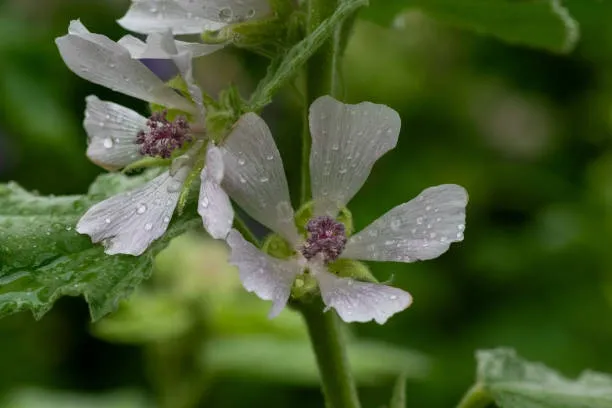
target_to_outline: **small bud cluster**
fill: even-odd
[[[302,253],[306,259],[310,259],[314,257],[318,254],[322,254],[325,262],[330,262],[337,259],[344,249],[347,241],[345,226],[341,223],[328,216],[320,216],[312,219],[307,223],[306,228],[308,233],[308,237],[301,250]]]
[[[179,116],[172,122],[167,119],[167,111],[165,110],[160,112],[156,112],[151,115],[147,122],[148,130],[143,130],[138,133],[136,142],[140,145],[140,154],[155,157],[160,157],[165,159],[170,158],[173,151],[181,147],[186,143],[192,140],[189,130],[189,125],[185,117]]]

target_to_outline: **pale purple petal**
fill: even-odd
[[[400,129],[401,121],[397,112],[387,106],[365,102],[355,105],[344,104],[327,95],[314,100],[310,108],[309,119],[312,142],[310,161],[311,184],[316,214],[335,216],[340,208],[344,207],[363,185],[376,161],[385,153],[396,146]]]
[[[101,35],[91,33],[79,22],[71,22],[69,34],[56,39],[56,44],[65,63],[75,74],[96,84],[101,85],[130,96],[171,108],[175,108],[190,112],[195,110],[193,104],[181,96],[177,92],[167,85],[143,64],[130,56],[129,52],[122,46]]]
[[[189,169],[184,167],[173,176],[167,171],[158,176],[138,189],[117,195],[96,204],[87,211],[77,224],[77,232],[91,236],[93,243],[102,242],[105,247],[105,252],[110,255],[119,254],[141,255],[153,241],[163,235],[168,226],[176,206],[181,188]]]
[[[118,42],[127,48],[133,58],[166,59],[170,59],[174,62],[186,84],[189,93],[197,108],[197,121],[203,124],[206,111],[203,104],[202,91],[193,79],[192,64],[192,59],[195,57],[194,52],[201,53],[203,49],[210,53],[222,47],[217,45],[209,45],[176,41],[173,37],[170,31],[151,33],[147,36],[146,43],[132,36],[126,35]]]
[[[223,178],[224,166],[221,150],[210,143],[208,147],[206,158],[206,164],[201,173],[201,184],[198,205],[198,212],[202,218],[205,230],[215,239],[221,239],[226,237],[232,226],[234,214],[232,206],[228,196],[222,188],[220,184]]]
[[[242,283],[246,290],[254,293],[262,299],[274,301],[269,314],[270,319],[279,314],[286,305],[289,298],[294,279],[302,272],[302,268],[296,260],[283,260],[271,257],[260,250],[244,239],[238,231],[233,228],[227,238],[227,242],[231,249],[230,263],[238,267]]]
[[[139,151],[139,146],[135,143],[138,132],[146,128],[147,119],[132,110],[117,104],[100,100],[95,95],[91,95],[86,98],[86,105],[84,127],[89,137],[87,155],[96,164],[108,170],[116,170],[124,167],[142,157]]]
[[[163,47],[156,41],[161,40],[165,40],[164,36],[159,33],[152,33],[147,38],[147,43],[131,35],[127,35],[121,38],[118,43],[127,49],[133,58],[169,59],[171,58],[167,48]],[[208,55],[224,47],[224,44],[208,44],[189,42],[174,40],[176,49],[173,54],[185,52],[190,52],[193,58]]]
[[[134,0],[125,16],[117,21],[121,26],[131,31],[146,34],[157,32],[162,32],[168,30],[175,34],[199,34],[206,30],[217,30],[221,28],[225,25],[215,21],[208,20],[199,15],[184,9],[177,0]]]
[[[265,17],[271,13],[269,0],[202,0],[198,1],[188,0],[176,0],[185,10],[209,20],[225,23],[234,23],[252,19],[259,19]]]
[[[253,218],[264,225],[280,234],[292,243],[297,243],[298,235],[294,220],[294,214],[290,200],[289,191],[281,157],[268,126],[261,118],[254,113],[247,113],[241,117],[223,145],[225,168],[225,176],[223,184],[229,195]]]
[[[465,209],[468,199],[467,193],[463,187],[456,185],[449,184],[428,188],[413,200],[398,206],[389,211],[357,234],[350,238],[341,257],[364,260],[410,262],[435,258],[447,251],[451,243],[463,240],[463,233],[465,226]]]
[[[405,309],[412,303],[412,296],[403,290],[382,284],[363,282],[349,278],[339,277],[325,270],[324,266],[315,265],[311,270],[319,285],[323,301],[327,309],[334,308],[342,320],[348,323],[353,322],[367,322],[373,320],[380,324],[384,324],[392,315]]]

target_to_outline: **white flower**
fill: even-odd
[[[84,126],[89,138],[87,154],[92,161],[109,170],[118,170],[146,156],[169,158],[175,150],[194,142],[188,152],[174,160],[170,169],[138,189],[115,196],[96,204],[86,212],[77,225],[77,232],[90,235],[94,242],[103,242],[108,254],[141,255],[151,243],[166,231],[179,198],[184,182],[192,169],[197,155],[207,141],[204,129],[205,110],[200,89],[193,80],[191,70],[192,51],[198,52],[200,44],[187,45],[175,42],[169,32],[151,34],[146,43],[130,42],[130,49],[136,55],[131,55],[127,48],[101,35],[89,32],[79,21],[72,21],[67,35],[56,39],[60,54],[70,69],[82,78],[117,91],[167,108],[180,110],[194,118],[189,123],[184,115],[169,120],[164,112],[156,112],[148,119],[125,107],[111,102],[102,101],[95,96],[87,96]],[[229,200],[221,190],[211,197],[213,215],[201,210],[205,227],[214,238],[224,238],[231,227],[233,212]],[[164,58],[173,60],[187,86],[189,98],[182,95],[166,84],[137,59],[137,57]],[[208,165],[221,170],[224,164],[215,162],[220,153],[212,143],[207,144]],[[210,182],[207,167],[202,172],[203,185],[218,183],[217,178]]]
[[[127,14],[117,21],[123,27],[132,31],[146,34],[171,30],[173,34],[199,34],[206,30],[219,30],[228,24],[264,17],[271,12],[268,0],[133,0]]]
[[[326,309],[333,308],[345,322],[364,322],[372,320],[382,324],[391,316],[411,305],[411,296],[405,291],[385,285],[360,281],[335,275],[326,268],[325,264],[338,258],[362,260],[410,262],[435,258],[446,251],[451,243],[463,240],[467,194],[461,186],[443,185],[426,189],[414,199],[392,209],[363,230],[347,239],[343,225],[334,219],[365,182],[376,160],[396,145],[400,129],[400,116],[389,107],[366,102],[355,105],[345,105],[326,95],[311,104],[309,117],[312,142],[310,161],[311,185],[314,203],[314,215],[306,227],[309,233],[306,239],[300,236],[296,227],[281,159],[269,129],[263,120],[253,113],[247,113],[239,121],[222,149],[226,165],[223,186],[230,196],[256,220],[284,237],[293,247],[296,255],[291,259],[278,259],[264,253],[245,240],[238,231],[232,230],[226,239],[232,250],[230,261],[238,267],[243,286],[263,299],[273,301],[270,317],[275,316],[286,306],[295,278],[306,271],[317,280]]]

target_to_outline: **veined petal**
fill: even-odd
[[[375,162],[385,153],[396,146],[399,134],[401,121],[397,112],[387,106],[365,102],[355,105],[344,104],[328,96],[323,96],[314,101],[310,107],[309,120],[312,139],[312,148],[310,158],[311,185],[316,214],[335,216],[338,210],[346,205],[362,186],[367,178]]]
[[[175,108],[190,112],[194,112],[194,107],[190,102],[168,86],[144,65],[140,61],[133,59],[125,48],[102,35],[90,33],[80,22],[71,22],[69,34],[55,39],[63,59],[68,67],[77,75],[96,84],[104,86],[121,93],[147,101],[152,102],[171,108]]]
[[[225,25],[218,22],[205,19],[201,16],[184,9],[179,3],[184,3],[177,0],[133,0],[131,5],[127,13],[122,18],[117,21],[121,26],[131,31],[146,34],[169,30],[174,34],[199,34],[206,30],[217,30],[221,28]]]
[[[465,226],[465,209],[468,199],[467,193],[463,187],[451,184],[428,188],[413,200],[395,207],[364,229],[350,238],[341,257],[364,260],[410,262],[435,258],[447,251],[451,243],[462,240]]]
[[[290,295],[292,286],[296,276],[302,272],[302,268],[297,261],[276,259],[262,252],[243,238],[237,230],[232,229],[227,238],[227,242],[231,249],[230,263],[238,267],[242,283],[246,290],[254,293],[262,299],[274,301],[269,314],[270,318],[275,317],[285,307]]]
[[[296,243],[298,239],[298,234],[294,221],[294,213],[290,200],[289,191],[281,157],[270,131],[264,120],[254,113],[247,113],[240,118],[223,146],[225,169],[225,176],[223,184],[228,193],[249,215],[262,224],[279,233],[292,243]]]
[[[373,320],[380,324],[384,324],[392,315],[405,309],[413,302],[410,294],[400,289],[381,284],[362,282],[349,278],[339,277],[325,270],[324,266],[318,265],[310,268],[318,282],[322,298],[327,310],[330,308],[334,308],[342,320],[348,323],[353,322],[367,322]]]
[[[252,19],[258,19],[269,15],[271,11],[269,0],[202,0],[198,1],[188,0],[177,0],[181,7],[190,12],[206,19],[223,23],[234,23]]]
[[[230,230],[233,222],[234,212],[228,196],[222,188],[220,184],[223,178],[224,168],[222,154],[219,148],[210,143],[208,147],[206,158],[206,164],[201,173],[201,185],[198,206],[198,212],[203,220],[204,227],[211,236],[216,239],[221,239],[226,237]]]
[[[120,194],[98,203],[89,209],[77,224],[77,232],[89,235],[95,243],[102,242],[106,249],[105,252],[110,255],[119,254],[141,255],[153,241],[163,235],[167,228],[177,203],[181,188],[189,169],[184,167],[173,176],[167,171],[157,177],[141,187],[132,191]]]
[[[147,43],[131,35],[127,35],[121,38],[118,43],[127,49],[133,58],[140,59],[144,58],[159,59],[167,59],[171,58],[167,51],[154,42],[164,38],[158,32],[153,34],[159,34],[154,37],[152,33],[147,39]],[[193,58],[208,55],[224,47],[224,44],[208,44],[187,42],[174,40],[176,49],[175,53],[190,52]]]
[[[87,156],[96,164],[108,170],[116,170],[124,167],[142,157],[139,151],[139,146],[135,143],[138,132],[146,128],[147,119],[132,110],[117,104],[100,100],[95,95],[91,95],[86,98],[85,120],[83,124],[89,138]]]

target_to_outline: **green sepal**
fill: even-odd
[[[188,122],[193,122],[194,118],[192,114],[177,109],[167,108],[162,105],[157,104],[153,103],[149,103],[149,108],[151,113],[166,111],[166,119],[171,122],[178,118],[177,117],[181,116],[185,117]]]
[[[328,264],[327,267],[329,271],[341,277],[346,277],[355,279],[361,281],[376,283],[378,283],[378,281],[371,272],[367,265],[359,261],[350,259],[339,259]]]
[[[309,201],[300,207],[297,211],[295,215],[295,222],[299,232],[304,235],[306,234],[306,225],[313,216],[314,210],[314,201]],[[347,237],[351,236],[353,232],[353,224],[352,215],[348,208],[342,207],[336,219],[337,221],[342,223],[345,227],[345,230]]]
[[[290,243],[278,234],[272,233],[266,237],[262,246],[261,250],[265,253],[273,257],[280,259],[289,259],[295,255],[295,251]]]
[[[314,277],[309,273],[305,273],[298,276],[294,281],[291,292],[292,299],[297,299],[307,301],[311,300],[313,296],[318,293],[318,283]]]
[[[122,173],[129,173],[135,170],[138,170],[146,168],[157,167],[165,167],[170,165],[173,159],[165,159],[157,157],[143,157],[143,158],[130,164],[123,168]]]

